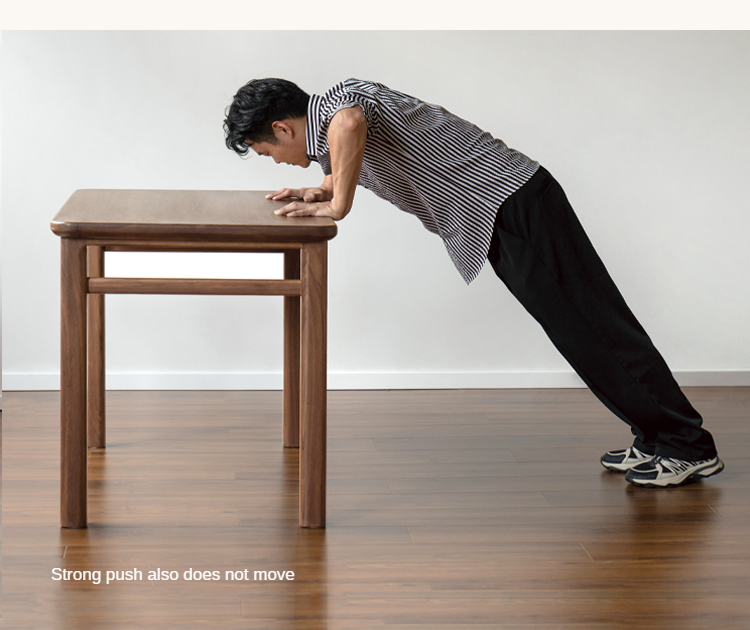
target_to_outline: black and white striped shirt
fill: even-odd
[[[478,275],[486,259],[496,214],[501,203],[536,173],[539,164],[471,123],[452,114],[438,105],[430,104],[377,83],[348,78],[321,95],[312,95],[308,104],[306,136],[308,158],[320,163],[326,176],[331,174],[330,153],[327,138],[328,128],[333,115],[342,108],[360,105],[367,121],[367,140],[358,183],[399,208],[418,217],[428,230],[440,236],[455,266],[468,285]]]

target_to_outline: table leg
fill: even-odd
[[[284,296],[284,354],[283,377],[283,447],[299,447],[299,416],[300,394],[300,296]],[[295,250],[284,251],[284,279],[300,279],[300,250]]]
[[[77,239],[61,238],[61,381],[60,394],[61,416],[61,527],[80,528],[87,526],[87,446],[86,423],[86,306],[87,283],[86,272],[87,252],[85,242]]]
[[[105,391],[105,361],[104,294],[88,294],[88,398],[87,405],[88,427],[88,447],[93,448],[104,448],[106,444]],[[104,277],[104,248],[100,246],[88,246],[88,277]]]
[[[305,244],[301,257],[301,281],[302,286],[301,307],[301,373],[300,458],[300,526],[315,528],[325,527],[326,471],[326,365],[327,277],[327,241]]]

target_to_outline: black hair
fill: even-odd
[[[295,84],[287,80],[275,78],[253,79],[236,93],[231,104],[225,112],[224,128],[227,147],[242,156],[247,155],[249,148],[248,142],[268,142],[272,144],[277,143],[272,127],[272,122],[293,118],[305,117],[310,96]]]

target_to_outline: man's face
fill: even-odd
[[[274,122],[273,128],[276,139],[276,144],[269,142],[250,142],[249,146],[259,155],[272,157],[277,164],[282,163],[299,166],[305,168],[310,165],[310,161],[307,157],[305,135],[303,126],[302,131],[282,122]]]

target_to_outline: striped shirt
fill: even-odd
[[[330,152],[327,137],[330,120],[339,109],[360,105],[367,121],[367,139],[358,183],[399,208],[418,217],[427,230],[440,236],[456,268],[468,285],[478,275],[486,259],[496,214],[503,201],[526,182],[536,172],[539,164],[471,123],[452,114],[438,105],[427,103],[377,83],[348,78],[322,95],[312,95],[308,104],[306,134],[308,159],[319,162],[326,176],[331,174]]]

